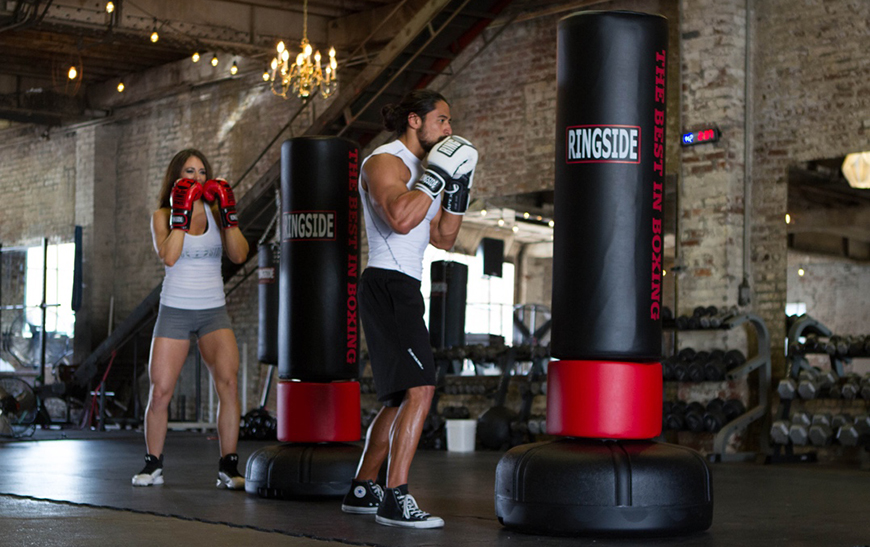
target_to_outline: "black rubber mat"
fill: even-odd
[[[419,451],[411,473],[411,491],[423,509],[444,518],[447,526],[439,530],[408,530],[379,526],[372,516],[343,515],[338,499],[308,501],[263,499],[243,492],[220,490],[215,487],[218,455],[217,439],[206,434],[170,432],[165,451],[165,485],[153,487],[131,487],[130,478],[143,465],[144,445],[141,436],[125,432],[108,432],[83,439],[36,440],[0,443],[0,489],[6,507],[47,499],[87,509],[104,509],[191,522],[191,526],[209,524],[332,542],[351,545],[394,546],[598,545],[775,546],[867,545],[870,541],[870,523],[865,515],[870,504],[870,473],[856,469],[815,464],[766,466],[750,463],[712,464],[714,487],[714,520],[709,531],[688,536],[624,540],[616,538],[559,538],[521,534],[504,528],[497,522],[494,509],[495,469],[501,455],[495,452],[453,453],[438,451]],[[265,443],[241,442],[239,450],[242,461]],[[97,526],[101,519],[84,516],[75,520],[80,527]]]

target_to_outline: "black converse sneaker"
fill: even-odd
[[[375,514],[384,496],[384,491],[382,487],[371,480],[359,481],[354,479],[348,492],[345,496],[341,508],[343,512],[353,514]]]
[[[216,486],[236,490],[245,488],[245,478],[239,472],[237,467],[239,459],[238,454],[232,453],[221,458],[219,462],[219,472]]]
[[[431,515],[419,509],[415,499],[408,492],[407,484],[394,488],[387,488],[382,501],[378,508],[376,518],[377,523],[390,526],[417,528],[439,528],[444,526],[444,521],[439,517]]]
[[[163,454],[159,458],[151,454],[145,454],[145,460],[146,464],[142,470],[131,479],[134,486],[142,486],[159,485],[164,483],[164,479],[162,474],[163,466]]]

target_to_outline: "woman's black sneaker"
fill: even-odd
[[[163,454],[159,458],[151,454],[145,454],[145,460],[146,464],[142,470],[131,479],[134,486],[142,486],[159,485],[164,483],[164,479],[162,474],[163,466]]]
[[[444,526],[444,521],[439,517],[431,515],[419,509],[415,499],[408,492],[407,484],[394,488],[387,488],[382,501],[378,508],[376,518],[377,523],[389,526],[416,528],[439,528]]]
[[[382,487],[371,480],[359,481],[354,479],[348,492],[344,497],[341,508],[343,512],[353,514],[375,514],[384,496],[384,491]]]
[[[237,466],[239,459],[238,455],[234,453],[222,457],[219,462],[219,472],[216,486],[236,490],[245,488],[245,477],[239,473]]]

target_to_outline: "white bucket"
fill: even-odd
[[[473,452],[475,447],[476,429],[476,420],[472,419],[449,419],[446,421],[447,439],[447,450],[451,452]]]

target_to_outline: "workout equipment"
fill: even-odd
[[[279,281],[277,437],[283,444],[258,450],[249,458],[246,473],[246,492],[268,497],[342,496],[347,492],[361,453],[361,447],[347,443],[359,440],[361,431],[360,385],[354,380],[359,374],[359,331],[357,293],[359,261],[359,198],[357,186],[359,171],[359,149],[351,140],[333,137],[299,137],[283,142],[281,157],[281,241]]]
[[[226,180],[222,179],[213,179],[207,181],[203,188],[203,196],[206,200],[211,201],[217,200],[220,213],[220,220],[223,229],[227,229],[238,225],[235,197],[232,188]]]
[[[258,328],[258,360],[263,363],[274,365],[278,365],[278,317],[280,296],[279,291],[278,276],[280,260],[280,246],[276,244],[265,244],[258,247],[258,311],[259,315]]]
[[[442,199],[442,208],[449,213],[453,214],[464,215],[468,208],[470,201],[470,189],[473,183],[474,167],[477,162],[477,153],[475,149],[473,156],[473,161],[470,160],[471,166],[471,171],[457,178],[453,178],[445,187]],[[467,146],[474,147],[471,143],[462,137],[454,136],[451,138]]]
[[[202,187],[198,181],[187,179],[179,179],[173,186],[170,196],[170,205],[171,209],[170,224],[170,228],[189,232],[194,203],[202,197],[203,191]]]
[[[775,420],[771,426],[770,433],[771,440],[776,444],[781,445],[786,445],[790,443],[789,430],[791,425],[790,421],[781,419],[779,420]]]
[[[0,436],[8,436],[18,438],[29,436],[34,433],[39,410],[37,397],[30,385],[21,379],[14,377],[2,377],[0,381]]]
[[[712,522],[712,483],[704,459],[694,450],[646,440],[660,435],[662,425],[661,308],[662,206],[664,175],[665,86],[668,34],[666,18],[642,13],[590,11],[571,15],[559,21],[558,35],[552,355],[559,360],[548,364],[547,433],[577,438],[518,446],[506,452],[496,470],[496,515],[504,526],[530,532],[550,534],[673,534],[705,530]]]
[[[831,426],[831,415],[827,413],[818,413],[813,415],[810,427],[808,433],[810,443],[814,446],[822,447],[830,445],[834,438],[834,430]]]
[[[447,261],[434,261],[430,266],[431,285],[429,315],[429,325],[430,343],[432,347],[438,349],[461,346],[465,346],[465,316],[467,297],[468,266],[459,262]],[[442,358],[461,359],[465,357],[457,355],[443,355]]]
[[[860,446],[870,444],[870,415],[865,414],[856,417],[853,423],[847,423],[843,425],[837,430],[836,437],[839,443],[849,447]]]

